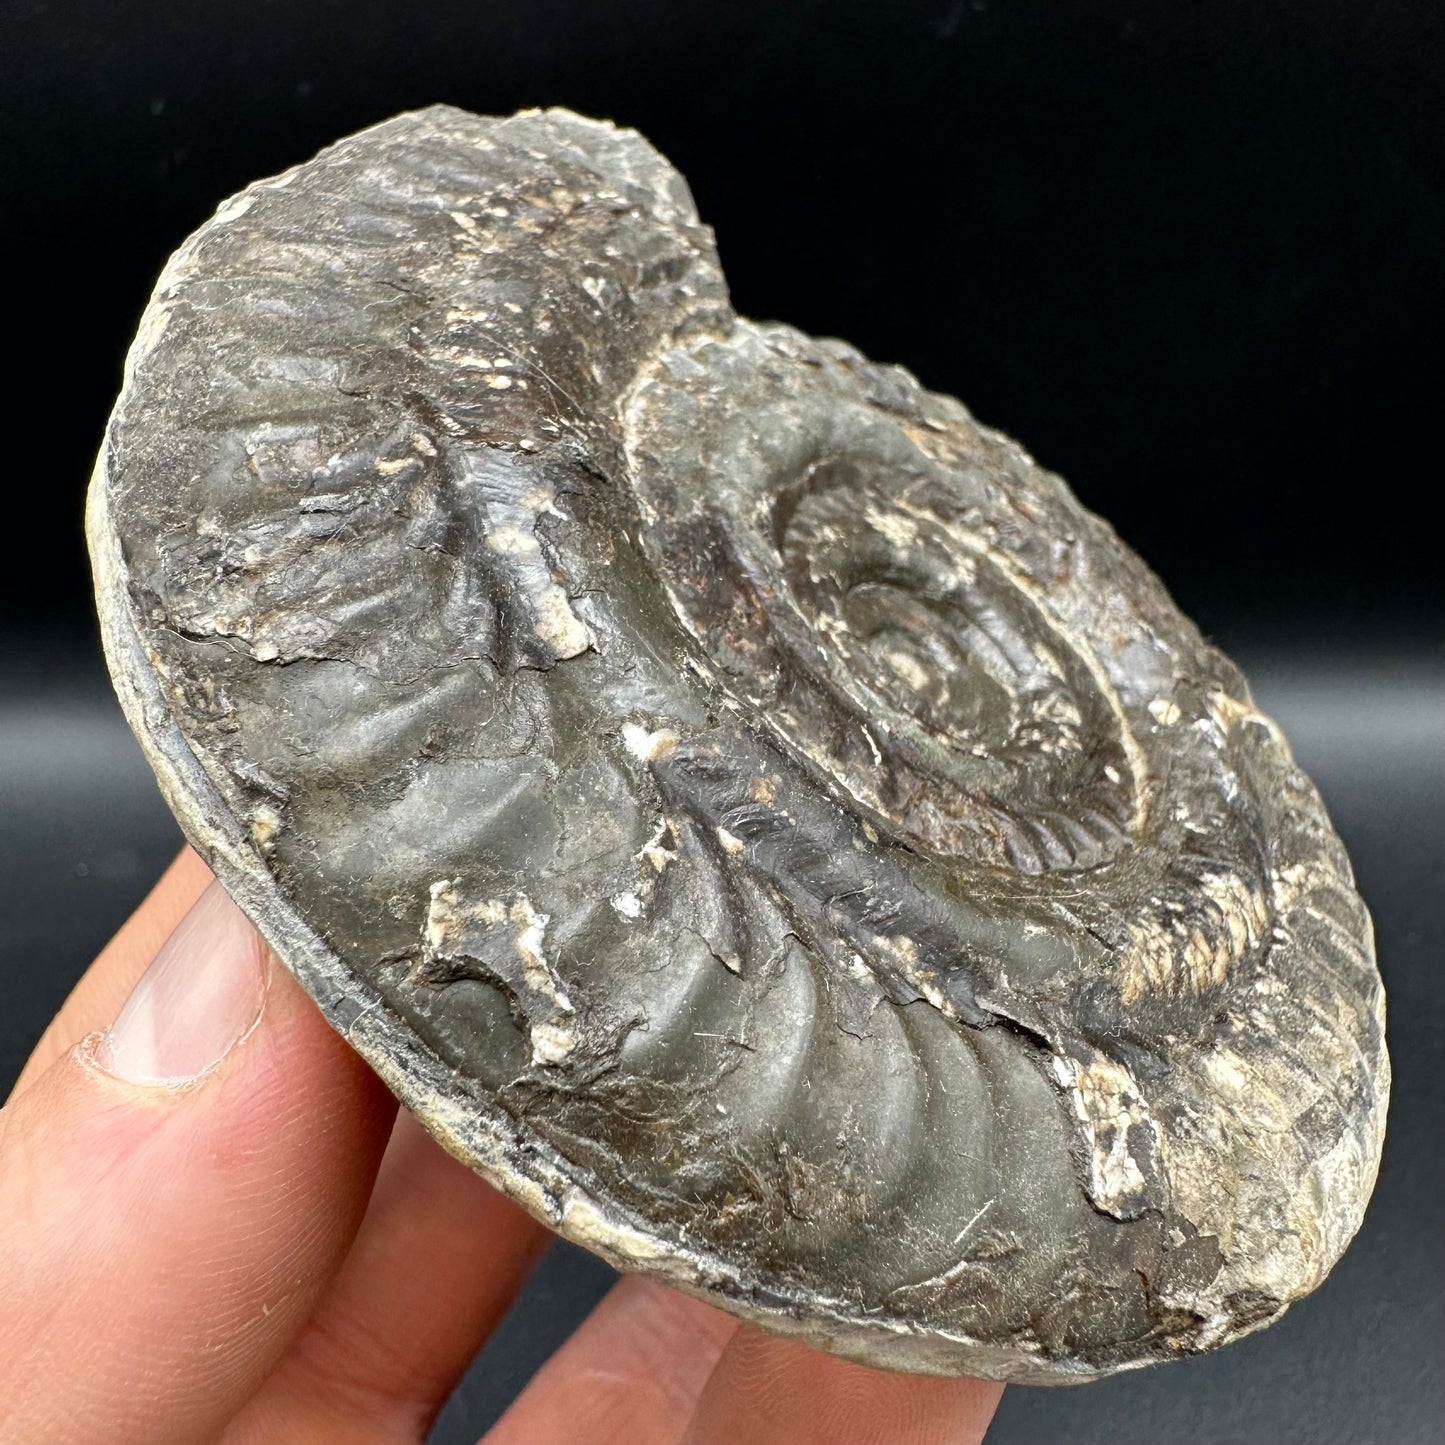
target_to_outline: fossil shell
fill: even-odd
[[[1207,1348],[1264,1324],[1321,1281],[1360,1223],[1381,1147],[1389,1073],[1369,921],[1319,799],[1233,665],[1200,638],[1142,563],[1025,452],[898,368],[874,365],[848,346],[734,316],[712,243],[678,174],[636,134],[555,110],[494,121],[439,107],[387,121],[230,200],[170,261],[141,325],[91,493],[89,524],[107,652],[124,706],[187,833],[325,1012],[442,1142],[566,1237],[776,1329],[875,1365],[1036,1381],[1079,1379]]]

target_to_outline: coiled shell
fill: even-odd
[[[712,245],[680,177],[637,135],[556,111],[491,121],[440,107],[386,122],[231,200],[173,257],[145,314],[92,490],[89,526],[107,651],[123,704],[186,831],[324,1010],[441,1141],[569,1238],[766,1324],[876,1365],[1042,1381],[1079,1379],[1210,1347],[1267,1322],[1320,1282],[1357,1228],[1377,1170],[1389,1079],[1369,920],[1318,798],[1232,664],[1202,640],[1139,560],[1014,443],[851,347],[734,316]]]

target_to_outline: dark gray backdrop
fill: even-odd
[[[1257,0],[1152,9],[1106,0],[812,0],[418,3],[323,0],[176,7],[157,0],[10,4],[0,6],[0,245],[9,356],[5,456],[8,544],[0,574],[0,1090],[94,951],[142,895],[179,840],[109,694],[91,622],[80,530],[82,491],[134,321],[164,256],[226,193],[394,110],[441,99],[492,112],[555,102],[638,125],[684,169],[718,237],[740,311],[847,337],[881,359],[900,361],[1021,439],[1148,558],[1207,632],[1242,661],[1329,802],[1377,921],[1397,1082],[1381,1184],[1361,1235],[1326,1287],[1266,1334],[1211,1358],[1075,1390],[1008,1392],[990,1440],[1120,1445],[1189,1436],[1228,1442],[1438,1442],[1445,1438],[1445,1247],[1442,1243],[1445,991],[1439,976],[1445,867],[1445,677],[1438,532],[1426,519],[1436,489],[1445,274],[1445,33],[1432,0]],[[607,1270],[576,1250],[555,1250],[437,1428],[442,1445],[473,1439],[607,1285]]]

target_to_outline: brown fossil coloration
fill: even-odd
[[[439,107],[386,122],[231,200],[172,258],[144,317],[92,488],[89,525],[107,653],[122,701],[185,831],[326,1013],[440,1140],[564,1235],[780,1331],[876,1365],[1034,1381],[1076,1380],[1212,1347],[1266,1323],[1321,1281],[1358,1226],[1378,1166],[1389,1075],[1369,921],[1318,797],[1231,663],[1203,641],[1142,563],[1026,453],[896,367],[732,312],[712,242],[678,174],[637,135],[557,111],[490,120]]]

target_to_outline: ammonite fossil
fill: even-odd
[[[185,831],[329,1017],[439,1139],[564,1236],[773,1328],[884,1367],[1066,1381],[1209,1348],[1266,1323],[1321,1281],[1359,1224],[1380,1154],[1389,1073],[1369,921],[1319,799],[1233,665],[1202,640],[1142,563],[1025,452],[895,366],[732,312],[712,241],[679,175],[636,134],[555,110],[494,120],[440,107],[390,120],[231,200],[170,261],[142,323],[91,493],[90,528],[107,652],[124,705]]]

